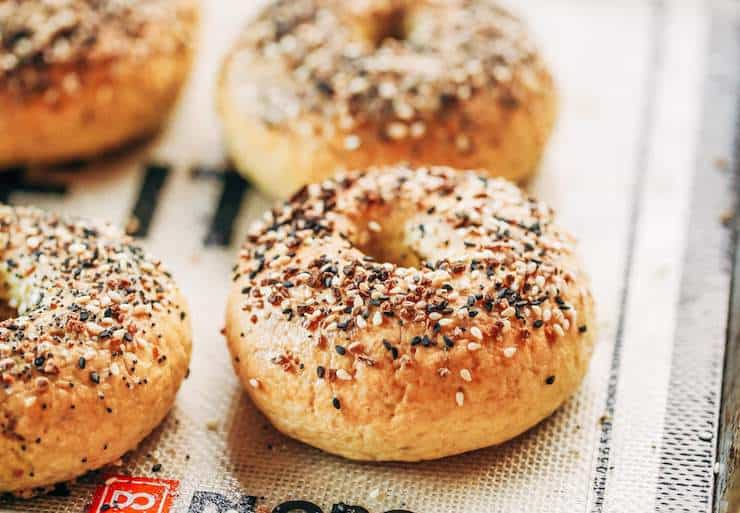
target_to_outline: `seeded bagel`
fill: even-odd
[[[191,334],[187,306],[168,272],[124,235],[106,224],[63,218],[34,209],[0,206],[0,299],[5,305],[0,324],[0,492],[31,493],[113,462],[132,449],[161,422],[173,404],[176,393],[187,372],[191,350]]]
[[[196,0],[5,0],[0,3],[0,168],[17,164],[62,162],[92,157],[153,133],[160,127],[174,103],[189,71],[197,18]]]
[[[230,151],[239,169],[265,191],[275,196],[286,197],[302,185],[330,177],[338,167],[359,168],[402,161],[417,165],[443,164],[462,168],[479,168],[489,175],[523,181],[535,171],[555,121],[556,97],[553,80],[520,21],[490,0],[386,0],[378,1],[300,0],[271,2],[245,29],[223,66],[217,97]]]
[[[576,390],[587,369],[595,337],[594,307],[588,280],[577,257],[574,239],[556,224],[552,210],[504,180],[441,167],[424,168],[394,167],[350,173],[304,188],[283,205],[276,206],[251,228],[237,264],[227,312],[227,339],[237,374],[257,407],[285,434],[330,452],[354,459],[416,461],[443,457],[504,442],[546,418]]]

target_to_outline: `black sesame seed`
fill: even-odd
[[[585,333],[587,331],[587,327],[586,325],[582,325],[578,327],[579,334],[580,333]]]
[[[44,356],[40,356],[36,358],[35,357],[34,364],[37,367],[42,367],[45,362],[45,358]]]
[[[332,400],[333,407],[338,410],[341,408],[341,403],[339,399],[340,398],[334,397]]]
[[[335,348],[336,352],[340,355],[345,355],[346,353],[346,349],[345,347],[340,345],[336,345]]]
[[[152,472],[160,472],[162,469],[162,465],[159,463],[156,464],[152,466]]]
[[[423,339],[419,336],[414,336],[411,341],[411,345],[414,346],[421,344],[422,340]]]
[[[325,375],[325,368],[322,366],[318,366],[316,370],[317,375],[318,377],[323,379]]]
[[[454,344],[453,340],[449,337],[445,335],[444,334],[443,339],[446,346],[446,347],[451,348],[455,345]]]
[[[93,383],[98,384],[100,383],[100,377],[98,373],[93,371],[93,372],[90,373],[90,378]]]
[[[553,375],[546,377],[545,383],[548,385],[552,385],[555,381],[555,376]]]
[[[543,320],[539,319],[538,319],[533,322],[533,326],[534,328],[538,328],[542,327],[544,323]]]

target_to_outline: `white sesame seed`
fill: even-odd
[[[478,343],[474,342],[470,342],[467,346],[468,350],[471,351],[471,352],[480,350],[482,347],[482,345]]]
[[[408,127],[404,123],[398,122],[393,122],[388,125],[386,132],[388,136],[392,139],[397,140],[403,139],[407,136],[408,132]]]
[[[508,347],[503,348],[503,353],[506,358],[510,358],[514,356],[514,355],[517,351],[517,347],[510,346]]]
[[[484,339],[483,338],[483,335],[481,331],[477,326],[473,326],[470,330],[471,335],[476,338],[480,340]]]
[[[361,142],[358,136],[353,134],[348,136],[344,140],[344,148],[349,151],[357,150],[360,146]]]
[[[104,331],[103,327],[97,324],[92,322],[87,322],[89,323],[86,323],[85,327],[88,332],[93,335],[98,335]]]
[[[336,375],[340,380],[349,381],[353,379],[351,374],[346,371],[347,370],[341,369],[336,370]]]
[[[378,222],[374,221],[370,221],[368,224],[368,229],[371,231],[376,232],[376,233],[381,231],[381,226]]]
[[[373,316],[372,321],[373,325],[375,326],[379,326],[381,325],[383,321],[383,317],[380,311],[376,311]]]
[[[461,407],[464,405],[464,394],[462,391],[458,391],[455,395],[455,401],[458,406]]]
[[[410,132],[411,136],[415,139],[421,138],[425,134],[426,130],[426,126],[424,122],[418,121],[412,124],[410,128]]]
[[[41,242],[41,238],[37,237],[30,237],[26,240],[26,244],[29,249],[34,250],[38,248],[40,246]]]
[[[565,334],[562,327],[558,324],[554,324],[553,327],[553,331],[560,337],[564,336]]]
[[[447,326],[451,324],[452,324],[453,320],[449,318],[443,318],[439,320],[440,327],[441,326]]]
[[[472,380],[472,375],[469,369],[463,369],[461,370],[460,371],[460,375],[463,380],[467,382],[471,382]]]
[[[250,379],[249,380],[249,384],[252,388],[257,389],[259,388],[260,384],[260,383],[256,378],[252,378]]]
[[[356,319],[356,323],[358,328],[363,329],[367,326],[367,322],[365,320],[362,316],[357,316]]]

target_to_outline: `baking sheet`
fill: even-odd
[[[338,502],[361,506],[371,513],[401,509],[418,513],[559,512],[712,511],[717,438],[732,259],[732,233],[720,224],[732,207],[733,132],[737,104],[738,6],[733,2],[707,4],[686,0],[612,3],[583,0],[534,0],[517,3],[514,9],[529,21],[557,78],[561,96],[561,116],[539,176],[528,188],[558,209],[562,223],[577,234],[598,302],[600,334],[590,371],[580,391],[552,417],[508,444],[434,462],[419,464],[366,464],[344,461],[281,436],[255,410],[233,376],[221,331],[230,270],[247,223],[271,203],[226,166],[212,92],[220,58],[246,17],[257,9],[259,1],[204,0],[203,26],[196,69],[169,128],[154,141],[100,161],[55,170],[21,169],[0,175],[0,200],[18,204],[32,204],[76,215],[104,218],[134,229],[146,248],[166,261],[190,301],[195,338],[192,371],[168,420],[114,472],[180,480],[173,512],[248,512],[293,500],[309,501],[329,513]],[[0,512],[83,512],[103,479],[96,473],[71,486],[69,497],[50,496],[28,501],[0,500]],[[719,485],[716,505],[734,510]]]

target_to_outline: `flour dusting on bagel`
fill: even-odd
[[[337,175],[335,179],[306,187],[251,228],[236,268],[226,330],[240,378],[260,383],[248,391],[258,405],[286,433],[333,452],[360,459],[429,459],[501,442],[521,432],[552,412],[577,386],[585,372],[593,340],[593,303],[587,278],[576,255],[574,239],[555,224],[553,211],[506,181],[442,167],[414,169],[402,166]],[[426,424],[448,428],[445,434],[425,435],[411,447],[411,437],[421,435],[408,423],[423,412],[430,414]],[[354,425],[355,435],[348,426],[341,436],[335,432],[343,423]],[[301,403],[306,409],[303,419],[296,414]],[[465,432],[453,442],[446,440],[461,430]],[[404,390],[393,403],[393,389]],[[463,418],[468,420],[464,428],[454,424]],[[340,447],[335,436],[347,437]],[[328,417],[325,409],[341,410]],[[289,405],[280,407],[278,396]]]

